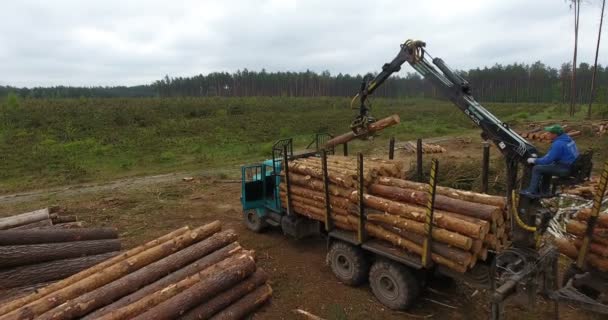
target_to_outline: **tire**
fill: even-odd
[[[335,276],[342,282],[351,286],[356,286],[365,282],[367,278],[369,270],[369,263],[363,251],[359,248],[340,241],[336,241],[332,244],[327,256],[327,261]]]
[[[259,233],[263,231],[266,228],[267,224],[263,219],[263,218],[258,215],[256,210],[255,209],[251,209],[249,210],[248,210],[243,213],[244,221],[244,222],[248,229],[249,229],[254,232]]]
[[[410,270],[406,267],[393,262],[383,260],[379,260],[374,263],[370,270],[369,280],[372,291],[378,300],[384,305],[393,310],[404,310],[408,308],[418,295],[420,290],[419,284],[416,278]]]

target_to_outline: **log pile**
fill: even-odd
[[[112,228],[82,228],[74,216],[62,215],[47,208],[0,219],[0,290],[4,291],[10,288],[26,288],[38,284],[62,279],[94,265],[118,254],[121,246],[117,231]]]
[[[439,153],[445,153],[446,149],[440,145],[434,144],[424,143],[423,141],[422,146],[422,151],[424,154]],[[407,142],[401,146],[399,146],[399,148],[404,150],[409,153],[416,153],[417,151],[417,147],[415,142],[409,141]]]
[[[256,266],[252,251],[245,250],[236,242],[237,236],[233,230],[222,231],[220,221],[216,221],[195,229],[185,227],[117,255],[63,280],[39,289],[34,293],[0,305],[0,319],[179,319],[242,319],[270,299],[272,291],[267,283],[268,277],[264,271]]]
[[[541,142],[546,142],[550,143],[551,141],[549,132],[543,131],[541,127],[538,127],[526,132],[520,132],[520,135],[524,138],[529,140],[533,140]],[[580,136],[582,131],[576,130],[568,125],[564,125],[563,127],[567,135],[573,137]]]
[[[583,183],[567,189],[564,189],[562,193],[574,195],[579,196],[583,198],[591,200],[597,192],[598,187],[599,177],[591,177],[590,180]]]
[[[576,213],[573,218],[568,221],[566,225],[566,236],[554,239],[556,244],[561,253],[573,259],[577,259],[580,248],[581,248],[587,227],[587,222],[591,213],[591,208],[583,208]],[[589,248],[587,259],[589,265],[603,272],[608,272],[608,212],[604,212],[599,214]]]
[[[486,260],[489,250],[498,251],[509,245],[506,227],[506,201],[503,197],[493,196],[443,187],[437,187],[432,236],[432,259],[435,263],[462,273],[473,267],[480,260]],[[364,201],[367,234],[372,237],[384,240],[416,256],[422,256],[422,245],[426,236],[425,227],[425,213],[428,185],[401,179],[401,174],[393,174],[385,167],[394,163],[390,161],[366,159],[364,163]],[[336,228],[354,231],[358,226],[359,216],[358,206],[359,196],[355,183],[358,178],[356,172],[357,167],[355,158],[328,156],[329,202],[332,223]],[[291,208],[298,214],[320,221],[325,221],[326,209],[321,164],[318,158],[291,160],[289,166]],[[284,183],[281,183],[281,198],[283,206],[286,207],[287,189]]]

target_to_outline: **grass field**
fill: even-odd
[[[335,134],[346,132],[354,113],[349,107],[349,98],[312,98],[252,97],[248,98],[94,99],[8,99],[0,104],[0,193],[42,188],[84,182],[109,180],[121,177],[188,170],[202,170],[236,165],[268,158],[274,141],[280,138],[293,137],[297,147],[306,147],[316,132],[329,132]],[[384,131],[379,140],[394,136],[399,140],[407,140],[419,137],[454,136],[477,136],[479,131],[457,108],[447,101],[416,99],[374,99],[372,112],[378,118],[394,113],[401,115],[402,123]],[[504,121],[515,124],[530,120],[566,119],[565,108],[549,104],[486,104],[488,108]],[[608,149],[604,138],[590,143],[604,150]],[[366,148],[365,142],[354,144],[353,148]]]

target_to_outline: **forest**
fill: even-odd
[[[0,86],[0,96],[5,96],[10,92],[14,92],[19,96],[25,98],[69,98],[152,97],[236,97],[259,96],[310,97],[328,96],[343,97],[353,96],[357,91],[363,78],[373,74],[361,75],[338,74],[334,76],[327,71],[319,73],[308,70],[304,72],[282,72],[252,71],[245,69],[234,73],[218,72],[187,77],[173,77],[167,76],[150,84],[127,87],[123,86],[109,87],[69,87],[63,86],[40,88],[18,88],[7,86]],[[562,64],[559,70],[539,62],[530,65],[518,63],[459,71],[473,85],[473,94],[479,101],[492,102],[545,102],[564,103],[570,101],[570,91],[572,64],[568,63]],[[415,73],[407,73],[402,76],[394,76],[375,92],[375,96],[390,98],[442,98],[434,88]],[[576,98],[579,103],[589,103],[593,66],[587,63],[579,63],[577,70],[577,89]],[[599,65],[597,69],[597,87],[594,102],[603,103],[608,102],[608,68]]]

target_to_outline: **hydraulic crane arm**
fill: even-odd
[[[369,109],[365,105],[366,99],[392,74],[399,71],[403,63],[407,62],[420,74],[429,81],[474,122],[478,126],[482,129],[482,138],[491,140],[499,149],[508,160],[524,163],[528,157],[536,157],[537,153],[536,148],[477,102],[471,94],[471,88],[469,83],[459,75],[453,71],[439,58],[432,59],[432,63],[427,59],[429,55],[425,49],[425,42],[409,40],[402,44],[398,54],[393,60],[382,67],[382,71],[372,80],[363,86],[357,96],[361,102],[360,113],[351,126],[356,133],[366,131],[359,127],[367,124],[363,119],[369,117]]]

